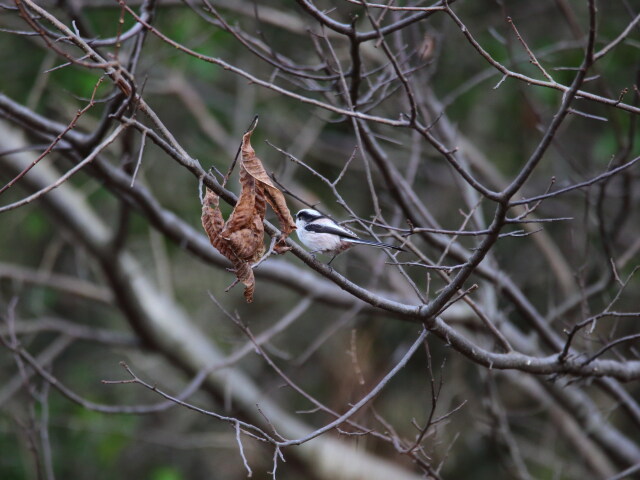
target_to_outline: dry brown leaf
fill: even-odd
[[[239,258],[249,261],[257,261],[264,253],[264,228],[263,221],[266,209],[265,195],[261,195],[254,179],[241,169],[240,179],[242,190],[235,207],[221,234],[226,239],[230,242],[235,253]]]
[[[272,182],[260,160],[256,155],[250,141],[254,129],[250,129],[243,137],[242,148],[241,176],[244,170],[255,180],[257,189],[262,191],[264,197],[278,217],[282,234],[276,246],[276,252],[281,253],[287,250],[284,243],[289,234],[296,228],[295,223],[286,204],[283,194]]]
[[[207,188],[202,208],[202,224],[213,246],[232,263],[237,279],[245,285],[245,297],[247,302],[252,302],[255,286],[255,280],[252,268],[252,264],[258,261],[265,253],[264,238],[264,221],[267,202],[279,218],[282,233],[274,249],[278,254],[288,250],[285,244],[286,237],[296,228],[282,193],[271,181],[250,143],[250,137],[257,124],[257,116],[250,130],[243,136],[242,149],[242,160],[240,166],[240,175],[241,193],[234,209],[226,224],[219,208],[219,196]]]
[[[238,281],[242,282],[245,286],[244,296],[248,303],[252,302],[255,285],[255,280],[252,268],[250,262],[239,257],[234,248],[234,244],[222,234],[225,228],[224,220],[219,207],[219,196],[207,188],[203,203],[201,220],[203,227],[209,238],[212,245],[224,256],[231,261]]]

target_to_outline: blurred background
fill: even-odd
[[[32,161],[39,164],[0,196],[3,207],[58,181],[125,118],[135,122],[59,188],[17,208],[0,212],[0,452],[1,479],[64,478],[176,480],[214,478],[360,478],[541,479],[634,478],[640,466],[638,381],[493,370],[471,360],[431,333],[378,397],[341,426],[301,446],[285,447],[274,474],[274,446],[242,433],[240,450],[235,425],[175,404],[140,383],[104,384],[102,380],[129,380],[122,361],[142,380],[193,405],[288,438],[300,438],[336,419],[308,398],[341,415],[364,396],[402,359],[423,329],[421,323],[362,302],[291,253],[266,259],[256,270],[255,302],[247,304],[227,265],[209,245],[200,224],[201,173],[213,168],[226,173],[253,116],[261,117],[251,141],[265,168],[285,193],[292,214],[310,204],[368,238],[411,246],[397,256],[359,246],[337,257],[331,267],[352,282],[384,298],[418,306],[437,296],[483,239],[497,206],[465,182],[444,151],[490,190],[501,191],[516,177],[537,147],[583,60],[589,25],[588,1],[455,1],[446,12],[442,3],[400,1],[363,6],[360,1],[125,2],[156,29],[147,32],[119,2],[96,0],[65,1],[30,3],[5,1],[0,7],[0,175],[4,186]],[[603,357],[637,369],[639,231],[638,168],[631,164],[614,175],[540,202],[531,214],[513,207],[504,233],[464,285],[473,304],[455,301],[441,317],[481,349],[505,351],[483,322],[494,324],[516,352],[541,358],[559,353],[575,325],[582,325],[572,338],[575,358]],[[596,60],[581,88],[593,97],[576,99],[539,164],[514,199],[533,197],[587,181],[632,161],[638,154],[638,63],[640,2],[616,0],[597,3]],[[113,75],[120,67],[159,121],[114,87]],[[102,64],[73,42],[74,35],[111,65]],[[248,328],[262,346],[259,353],[237,321]],[[343,114],[355,105],[364,117],[357,121]],[[226,188],[239,194],[237,168]],[[173,141],[198,163],[192,169]],[[57,135],[68,126],[69,135],[49,149]],[[419,126],[399,125],[415,113]],[[233,208],[223,200],[221,207],[226,218]]]

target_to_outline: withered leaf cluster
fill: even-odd
[[[275,253],[284,253],[288,248],[285,243],[286,238],[296,227],[282,193],[272,182],[250,143],[250,139],[256,124],[255,120],[251,129],[244,134],[241,151],[240,174],[241,193],[232,213],[226,223],[219,208],[219,196],[207,187],[202,208],[202,224],[213,246],[223,255],[231,261],[237,280],[245,285],[244,295],[247,302],[252,302],[255,288],[255,280],[252,267],[265,253],[264,236],[264,221],[267,202],[279,218],[281,234],[274,247]]]

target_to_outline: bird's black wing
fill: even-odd
[[[308,223],[304,228],[308,231],[318,233],[324,233],[336,235],[340,237],[352,238],[353,239],[358,239],[358,237],[352,232],[346,229],[342,228],[338,226],[333,226],[324,224],[312,223]]]

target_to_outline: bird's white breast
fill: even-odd
[[[310,251],[327,253],[331,252],[336,253],[345,250],[351,246],[351,245],[343,241],[341,237],[337,235],[326,233],[321,233],[309,231],[304,228],[306,224],[299,220],[296,223],[297,228],[296,232],[299,239]],[[336,227],[338,226],[331,220],[327,218],[322,218],[311,222],[315,224],[330,225]],[[349,230],[339,227],[345,230],[345,234],[353,234]]]

